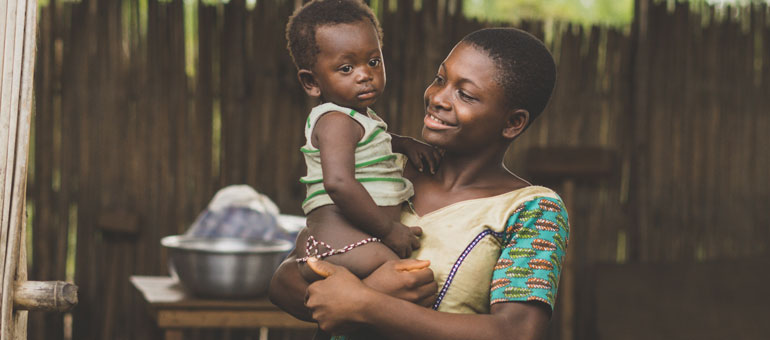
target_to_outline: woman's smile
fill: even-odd
[[[450,129],[455,127],[455,125],[450,124],[429,113],[427,113],[424,118],[424,123],[426,128],[433,130],[443,130]]]

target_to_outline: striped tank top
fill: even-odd
[[[305,214],[309,214],[313,209],[334,203],[323,187],[323,176],[321,164],[320,150],[314,147],[311,142],[312,133],[318,120],[323,114],[334,111],[345,113],[361,125],[364,130],[363,136],[357,144],[355,151],[355,177],[364,187],[378,206],[389,206],[401,204],[413,195],[413,187],[411,182],[402,177],[403,169],[403,155],[392,152],[391,137],[387,132],[387,124],[378,117],[370,108],[367,113],[363,113],[331,103],[325,103],[313,108],[307,119],[305,126],[306,144],[300,149],[303,154],[307,168],[307,175],[301,178],[300,182],[305,184],[307,188],[307,193],[302,205]]]

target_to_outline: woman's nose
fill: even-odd
[[[434,108],[447,110],[451,109],[451,104],[449,99],[450,92],[446,86],[441,87],[433,85],[430,86],[427,92],[428,105]]]

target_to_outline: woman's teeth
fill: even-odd
[[[430,115],[428,115],[430,119],[439,123],[443,125],[450,125],[448,124],[434,116],[429,114]]]

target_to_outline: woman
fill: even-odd
[[[560,198],[549,189],[532,185],[504,168],[503,158],[509,146],[545,108],[555,82],[555,65],[551,55],[539,40],[525,32],[510,28],[476,30],[458,43],[439,68],[438,74],[425,93],[424,140],[445,151],[436,175],[419,172],[407,165],[404,175],[414,183],[415,195],[410,205],[404,207],[401,218],[405,225],[419,225],[423,228],[422,247],[412,257],[431,261],[408,260],[390,261],[362,281],[345,269],[323,261],[310,261],[311,268],[326,278],[309,286],[301,280],[292,258],[284,262],[275,275],[270,294],[273,302],[298,317],[317,321],[321,330],[340,335],[363,325],[388,338],[439,339],[540,339],[545,332],[553,306],[568,236],[567,215]]]

